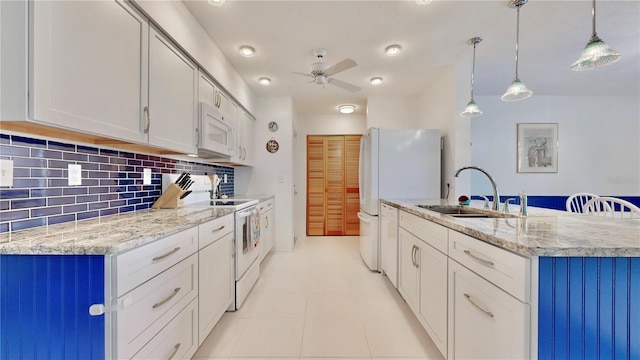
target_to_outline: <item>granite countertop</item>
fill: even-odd
[[[117,254],[146,244],[226,215],[234,213],[234,209],[205,206],[200,207],[194,206],[175,209],[159,209],[138,211],[36,228],[10,233],[0,234],[0,254],[53,254],[72,255],[95,254],[101,255],[108,254]]]
[[[266,201],[275,198],[275,194],[265,194],[249,195],[245,195],[239,194],[241,195],[235,195],[231,197],[228,198],[233,199],[246,199],[257,200],[260,202]]]
[[[534,207],[528,207],[529,216],[523,217],[518,216],[507,218],[456,218],[420,208],[416,204],[429,205],[447,205],[447,200],[401,199],[383,199],[382,202],[444,226],[524,256],[611,257],[640,257],[640,219],[620,220]],[[483,209],[484,201],[472,201],[469,207]],[[512,214],[517,215],[519,210],[518,205],[510,205]],[[458,205],[451,201],[449,205]]]

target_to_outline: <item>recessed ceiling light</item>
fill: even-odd
[[[424,5],[428,4],[432,2],[432,0],[415,0],[416,4],[420,5]]]
[[[216,6],[220,6],[224,5],[225,1],[226,0],[208,0],[208,3],[211,5]]]
[[[350,114],[354,112],[355,110],[355,105],[345,104],[347,105],[340,105],[339,108],[339,112],[345,114]]]
[[[385,51],[386,55],[390,56],[394,56],[398,55],[401,51],[401,49],[400,45],[394,44],[387,47],[386,47]]]
[[[250,57],[254,56],[255,52],[255,50],[253,47],[246,45],[244,45],[240,47],[240,52],[242,56],[246,57]]]
[[[384,80],[380,77],[373,77],[370,79],[370,83],[373,85],[380,85],[383,81]]]
[[[265,86],[269,86],[271,82],[271,79],[267,77],[262,77],[258,79],[259,84]]]
[[[197,158],[200,156],[197,154],[187,154],[187,156]]]

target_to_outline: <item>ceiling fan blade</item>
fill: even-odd
[[[293,74],[301,75],[304,76],[313,77],[313,75],[308,73],[297,72],[293,72]]]
[[[361,90],[361,88],[357,86],[337,79],[332,78],[328,78],[328,83],[341,88],[348,91],[353,92],[357,92]]]
[[[325,72],[327,76],[330,76],[357,66],[357,64],[354,60],[350,59],[345,59],[340,62],[328,68]]]

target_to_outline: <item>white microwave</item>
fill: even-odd
[[[212,158],[229,157],[234,155],[235,147],[234,135],[235,127],[232,121],[228,119],[216,108],[205,102],[200,102],[200,114],[197,138],[198,138],[198,155],[202,158]]]

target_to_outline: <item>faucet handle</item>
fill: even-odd
[[[490,201],[488,197],[481,195],[481,196],[484,200],[484,209],[488,209],[490,208],[489,204],[489,200]]]
[[[528,215],[527,206],[527,196],[525,192],[521,191],[519,194],[520,200],[520,215],[522,216],[526,216]]]
[[[509,202],[514,201],[515,201],[515,198],[509,198],[505,200],[503,210],[504,213],[509,213]]]

